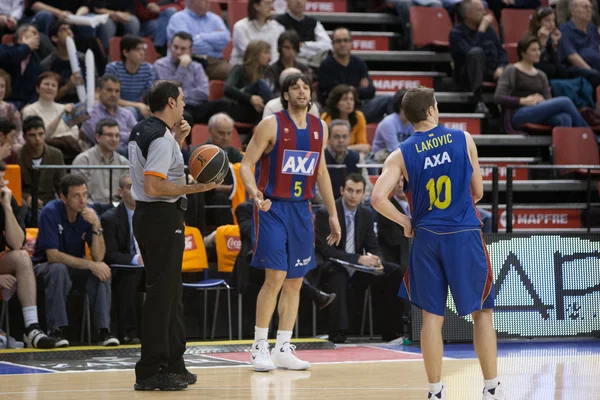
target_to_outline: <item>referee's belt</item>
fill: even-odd
[[[188,199],[185,197],[180,197],[177,201],[173,202],[166,202],[162,201],[154,202],[136,201],[136,205],[146,206],[159,205],[157,204],[166,205],[175,205],[179,210],[186,211],[187,209],[188,203]]]

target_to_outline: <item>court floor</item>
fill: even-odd
[[[426,399],[427,384],[418,347],[383,344],[364,344],[336,346],[316,340],[299,341],[298,356],[312,362],[311,370],[302,372],[276,371],[268,373],[254,373],[248,365],[248,353],[244,351],[250,342],[235,342],[234,346],[221,344],[230,342],[190,344],[185,358],[189,369],[198,375],[198,382],[183,392],[135,392],[132,388],[134,380],[133,366],[139,355],[139,346],[123,346],[109,350],[97,347],[71,348],[65,351],[0,350],[0,399],[41,399],[45,400],[96,399],[248,399],[256,400],[279,399],[285,400],[300,399]],[[499,347],[499,362],[500,378],[510,400],[600,400],[600,341],[528,343],[501,343]],[[481,400],[482,379],[472,345],[446,345],[443,379],[448,389],[448,398],[454,400]]]

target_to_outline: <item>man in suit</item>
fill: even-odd
[[[249,264],[252,257],[252,251],[253,247],[251,239],[251,235],[253,211],[253,201],[249,200],[238,205],[235,211],[240,230],[240,237],[242,246],[234,267],[233,275],[234,285],[237,289],[239,293],[244,294],[249,283],[254,285],[261,286],[264,280],[264,270],[254,268],[250,268]],[[328,294],[319,290],[311,284],[309,280],[312,275],[309,273],[304,279],[301,291],[301,296],[305,296],[311,299],[315,304],[321,310],[331,304],[336,298],[336,294]]]
[[[122,176],[119,182],[118,194],[122,199],[118,206],[107,211],[101,216],[101,221],[104,232],[106,250],[104,262],[110,266],[115,264],[143,266],[144,262],[132,232],[132,218],[136,205],[131,193],[132,179],[128,174]],[[117,303],[115,308],[118,312],[119,329],[123,344],[140,344],[137,332],[137,293],[142,284],[144,273],[143,269],[112,268],[112,283]]]
[[[410,248],[409,238],[405,237],[402,227],[377,212],[376,216],[378,236],[378,240],[383,256],[384,260],[398,264],[407,269],[408,263]],[[393,196],[391,199],[392,204],[402,213],[410,217],[411,215],[408,199],[404,192],[404,180],[400,179],[392,192]]]
[[[383,326],[382,341],[391,341],[400,336],[404,305],[397,295],[405,270],[395,264],[382,261],[374,229],[373,212],[361,203],[366,185],[364,179],[360,174],[354,173],[346,176],[340,189],[342,197],[336,201],[337,212],[342,232],[342,237],[338,246],[327,246],[327,238],[329,234],[328,216],[325,209],[320,209],[315,216],[316,252],[324,261],[320,280],[326,285],[328,291],[337,295],[337,301],[329,309],[329,340],[335,343],[344,343],[347,339],[344,332],[348,330],[348,316],[346,298],[346,290],[349,283],[356,288],[366,288],[370,285],[376,287],[376,291],[383,294],[386,306],[381,321]],[[331,261],[332,258],[355,264],[372,267],[383,271],[384,275],[375,275],[358,271]]]

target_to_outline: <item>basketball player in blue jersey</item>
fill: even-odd
[[[439,114],[433,89],[418,88],[407,91],[402,102],[402,108],[407,119],[412,123],[415,133],[387,158],[382,174],[377,181],[372,194],[372,204],[379,213],[403,226],[405,236],[414,237],[409,260],[409,267],[398,294],[423,310],[423,324],[421,334],[421,346],[429,384],[429,399],[446,399],[444,387],[441,381],[441,372],[443,352],[442,327],[449,285],[460,316],[471,314],[474,322],[474,344],[485,381],[483,400],[505,400],[497,376],[497,345],[492,316],[493,298],[493,274],[481,230],[482,224],[474,204],[483,197],[483,187],[476,146],[469,133],[444,127],[438,124]],[[387,198],[398,181],[406,178],[412,201],[412,219],[400,213]]]
[[[251,361],[255,371],[270,371],[275,369],[304,370],[309,368],[310,364],[297,358],[294,354],[295,347],[290,342],[299,304],[299,294],[305,274],[316,266],[315,259],[313,217],[309,202],[313,198],[315,183],[318,187],[329,215],[331,234],[328,238],[329,245],[339,243],[341,235],[331,183],[323,154],[328,135],[326,123],[308,113],[312,91],[310,83],[302,74],[292,74],[285,79],[281,91],[283,110],[261,121],[258,126],[248,146],[240,167],[240,173],[244,186],[254,201],[253,233],[254,253],[251,266],[265,270],[265,280],[257,299],[256,314],[255,339],[251,350]],[[269,353],[268,329],[280,290],[281,294],[278,306],[279,324],[275,348]],[[254,176],[251,170],[256,167]]]

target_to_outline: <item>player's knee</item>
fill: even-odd
[[[444,321],[444,317],[439,315],[428,312],[424,310],[423,311],[423,327],[433,328],[437,328],[441,329],[442,326]]]
[[[265,272],[265,279],[263,285],[264,289],[271,292],[278,293],[284,283],[287,272],[285,271],[271,270],[267,269]]]
[[[286,279],[283,284],[283,290],[286,291],[294,291],[298,292],[300,291],[303,284],[303,278],[298,278],[294,279]]]
[[[481,309],[483,310],[479,310],[472,313],[472,317],[475,324],[490,323],[493,321],[493,310],[491,309]]]

